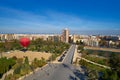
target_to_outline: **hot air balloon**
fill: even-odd
[[[25,38],[21,38],[20,40],[20,44],[24,47],[23,51],[25,52],[26,51],[28,46],[30,43],[30,42],[29,38],[23,37]]]

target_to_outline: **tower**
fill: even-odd
[[[69,30],[67,28],[63,30],[62,35],[62,41],[66,43],[70,42],[69,41]]]

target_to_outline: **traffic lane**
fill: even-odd
[[[76,67],[71,64],[67,64],[61,63],[56,65],[59,65],[55,68],[50,68],[52,69],[48,70],[49,76],[48,74],[44,75],[43,75],[39,73],[38,72],[38,76],[35,75],[33,78],[26,79],[29,80],[85,80],[85,75],[83,74],[75,68]]]
[[[38,70],[39,71],[32,72],[34,73],[24,78],[24,80],[40,80],[44,80],[43,75],[44,77],[48,77],[51,73],[52,75],[55,70],[59,65],[58,63],[51,63],[49,64],[48,64],[44,67]],[[43,78],[43,79],[42,79],[42,78]]]
[[[69,52],[72,47],[71,45],[70,48],[66,51],[59,57],[58,62],[64,62],[65,58]]]
[[[63,61],[63,63],[67,63],[68,61],[67,57],[70,55],[69,52],[70,54],[72,47],[73,49],[73,45],[72,45],[67,52],[67,53]]]
[[[60,64],[58,68],[55,70],[54,74],[53,74],[49,77],[44,80],[69,80],[69,76],[72,75],[70,76],[75,76],[73,73],[73,71],[72,66],[64,64]]]
[[[37,76],[32,80],[71,80],[69,78],[71,77],[69,76],[74,76],[75,78],[74,72],[73,74],[74,68],[74,67],[70,65],[67,65],[62,63],[60,64],[56,64],[58,65],[57,68],[54,69],[53,67],[52,70],[48,71],[49,73],[49,75],[41,76]]]
[[[65,58],[63,62],[63,63],[70,64],[72,63],[72,61],[75,49],[75,45],[72,45],[70,49],[69,49]]]

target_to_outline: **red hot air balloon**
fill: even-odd
[[[30,43],[30,39],[28,38],[24,38],[26,37],[20,39],[20,43],[24,48],[28,47],[28,46]]]

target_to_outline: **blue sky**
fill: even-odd
[[[120,32],[120,0],[0,0],[0,32],[14,32],[25,32],[48,33],[60,33],[62,29],[66,28],[70,29],[71,33],[91,34],[100,34],[104,33],[109,34],[119,34]]]

